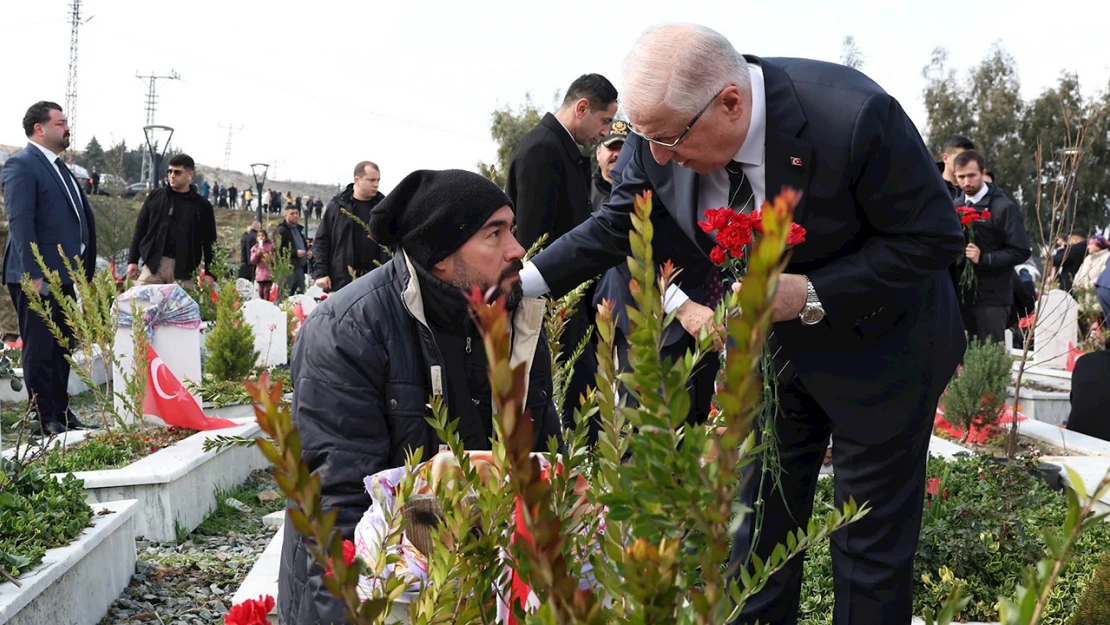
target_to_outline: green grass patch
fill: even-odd
[[[264,504],[259,501],[258,494],[265,490],[274,490],[272,483],[253,477],[242,485],[232,490],[217,491],[216,498],[217,508],[194,530],[194,536],[223,536],[232,532],[239,533],[247,533],[257,531],[262,525],[262,516],[285,508],[285,497],[277,501]],[[226,503],[230,497],[250,506],[251,513],[247,514]]]

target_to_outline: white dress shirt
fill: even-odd
[[[751,80],[752,106],[750,124],[745,141],[732,159],[742,164],[742,168],[750,183],[754,194],[754,206],[761,206],[766,194],[765,157],[766,131],[766,104],[765,83],[762,69],[758,64],[748,64]],[[722,169],[698,177],[698,211],[699,219],[709,209],[728,205],[729,180],[727,171]],[[524,297],[538,297],[551,290],[537,268],[530,262],[526,262],[519,273]],[[690,298],[676,285],[670,285],[664,296],[664,310],[668,315]]]
[[[983,182],[981,187],[979,191],[973,196],[969,197],[965,195],[965,201],[969,206],[978,203],[988,192],[988,183]]]
[[[47,148],[32,140],[30,143],[40,150],[50,164],[50,168],[61,182],[65,188],[69,197],[71,206],[74,210],[79,222],[84,220],[78,207],[81,206],[80,201],[80,193],[74,186],[76,183],[76,179],[73,175],[68,176],[68,180],[62,176],[55,163],[56,159],[60,158],[60,154],[56,154]],[[82,241],[80,251],[83,253],[85,249],[85,245]]]

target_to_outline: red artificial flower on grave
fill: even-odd
[[[267,619],[268,615],[275,605],[275,600],[270,594],[256,599],[249,599],[239,604],[232,606],[224,618],[225,625],[267,625]]]
[[[354,543],[349,540],[344,540],[342,547],[342,554],[346,566],[350,567],[354,561],[356,556],[356,549]],[[331,569],[334,565],[334,561],[329,559],[329,566],[326,571],[326,575],[329,577],[333,577],[333,573]]]
[[[926,491],[928,495],[934,496],[938,495],[940,491],[940,486],[941,478],[931,478],[927,480],[927,486]]]

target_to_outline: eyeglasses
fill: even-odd
[[[670,149],[675,148],[684,138],[695,124],[710,106],[721,94],[728,86],[716,93],[713,97],[694,117],[691,121],[673,142],[666,142],[656,138],[650,137],[632,128],[632,132],[651,143]]]
[[[184,169],[173,169],[171,168],[166,171],[167,175],[184,175],[185,171]]]

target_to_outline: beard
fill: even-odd
[[[522,282],[517,278],[506,291],[502,286],[505,280],[523,270],[523,262],[518,259],[505,268],[495,281],[491,282],[481,277],[471,267],[460,260],[457,264],[454,286],[468,293],[473,286],[478,286],[483,293],[490,293],[488,301],[493,303],[500,297],[505,296],[506,308],[510,311],[514,311],[523,299]]]

